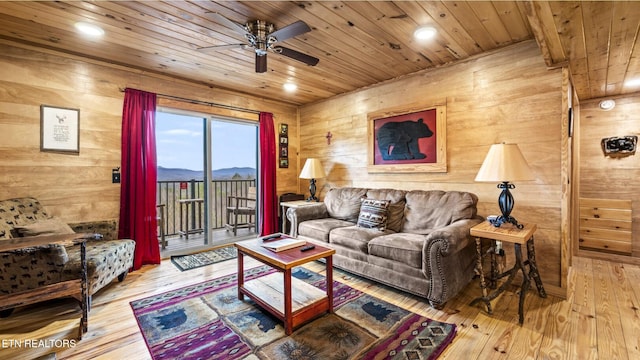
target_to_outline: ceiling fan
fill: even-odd
[[[312,30],[304,21],[297,21],[278,30],[276,30],[274,25],[262,20],[255,20],[242,25],[228,19],[222,15],[216,12],[209,12],[217,21],[244,35],[249,43],[237,44],[217,45],[199,48],[201,50],[221,49],[238,47],[243,48],[252,47],[255,52],[255,71],[258,73],[263,73],[267,71],[267,52],[272,51],[309,65],[314,66],[319,62],[318,58],[281,46],[275,46],[276,43],[305,33]]]

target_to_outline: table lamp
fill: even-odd
[[[313,158],[308,158],[298,178],[306,179],[310,179],[310,196],[306,201],[318,201],[318,199],[315,195],[316,191],[316,179],[326,177],[320,160]]]
[[[483,182],[502,182],[496,186],[502,190],[498,198],[500,210],[502,214],[496,218],[488,218],[492,225],[499,227],[504,223],[510,223],[521,229],[524,225],[518,224],[517,220],[510,215],[514,205],[514,200],[510,190],[515,188],[513,181],[535,180],[534,176],[530,168],[517,145],[501,143],[492,145],[474,181]]]

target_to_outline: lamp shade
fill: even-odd
[[[492,145],[474,181],[483,182],[507,182],[529,180],[534,180],[535,178],[532,171],[521,152],[517,144],[508,144],[503,143]]]
[[[308,158],[306,161],[304,166],[298,178],[307,179],[313,179],[324,178],[325,176],[324,170],[320,161],[320,160],[313,158]]]

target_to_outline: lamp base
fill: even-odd
[[[489,219],[489,222],[495,227],[499,227],[503,224],[506,223],[510,223],[517,227],[518,229],[522,229],[524,226],[523,224],[519,224],[517,220],[514,217],[510,216],[506,217],[501,215],[493,219]]]
[[[316,192],[316,180],[314,179],[310,179],[310,189],[309,187],[310,193],[310,197],[305,200],[309,202],[314,201],[318,202],[320,200],[315,196]]]
[[[497,187],[502,190],[498,200],[502,215],[499,216],[494,219],[489,219],[490,223],[496,227],[500,227],[504,223],[510,223],[514,225],[519,229],[523,229],[524,225],[519,224],[516,219],[510,216],[515,202],[511,193],[509,189],[515,188],[515,184],[511,184],[507,181],[505,181],[500,184],[499,183]]]

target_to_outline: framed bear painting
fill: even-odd
[[[368,172],[375,173],[414,172],[447,172],[446,151],[446,105],[420,109],[386,110],[368,114]]]

